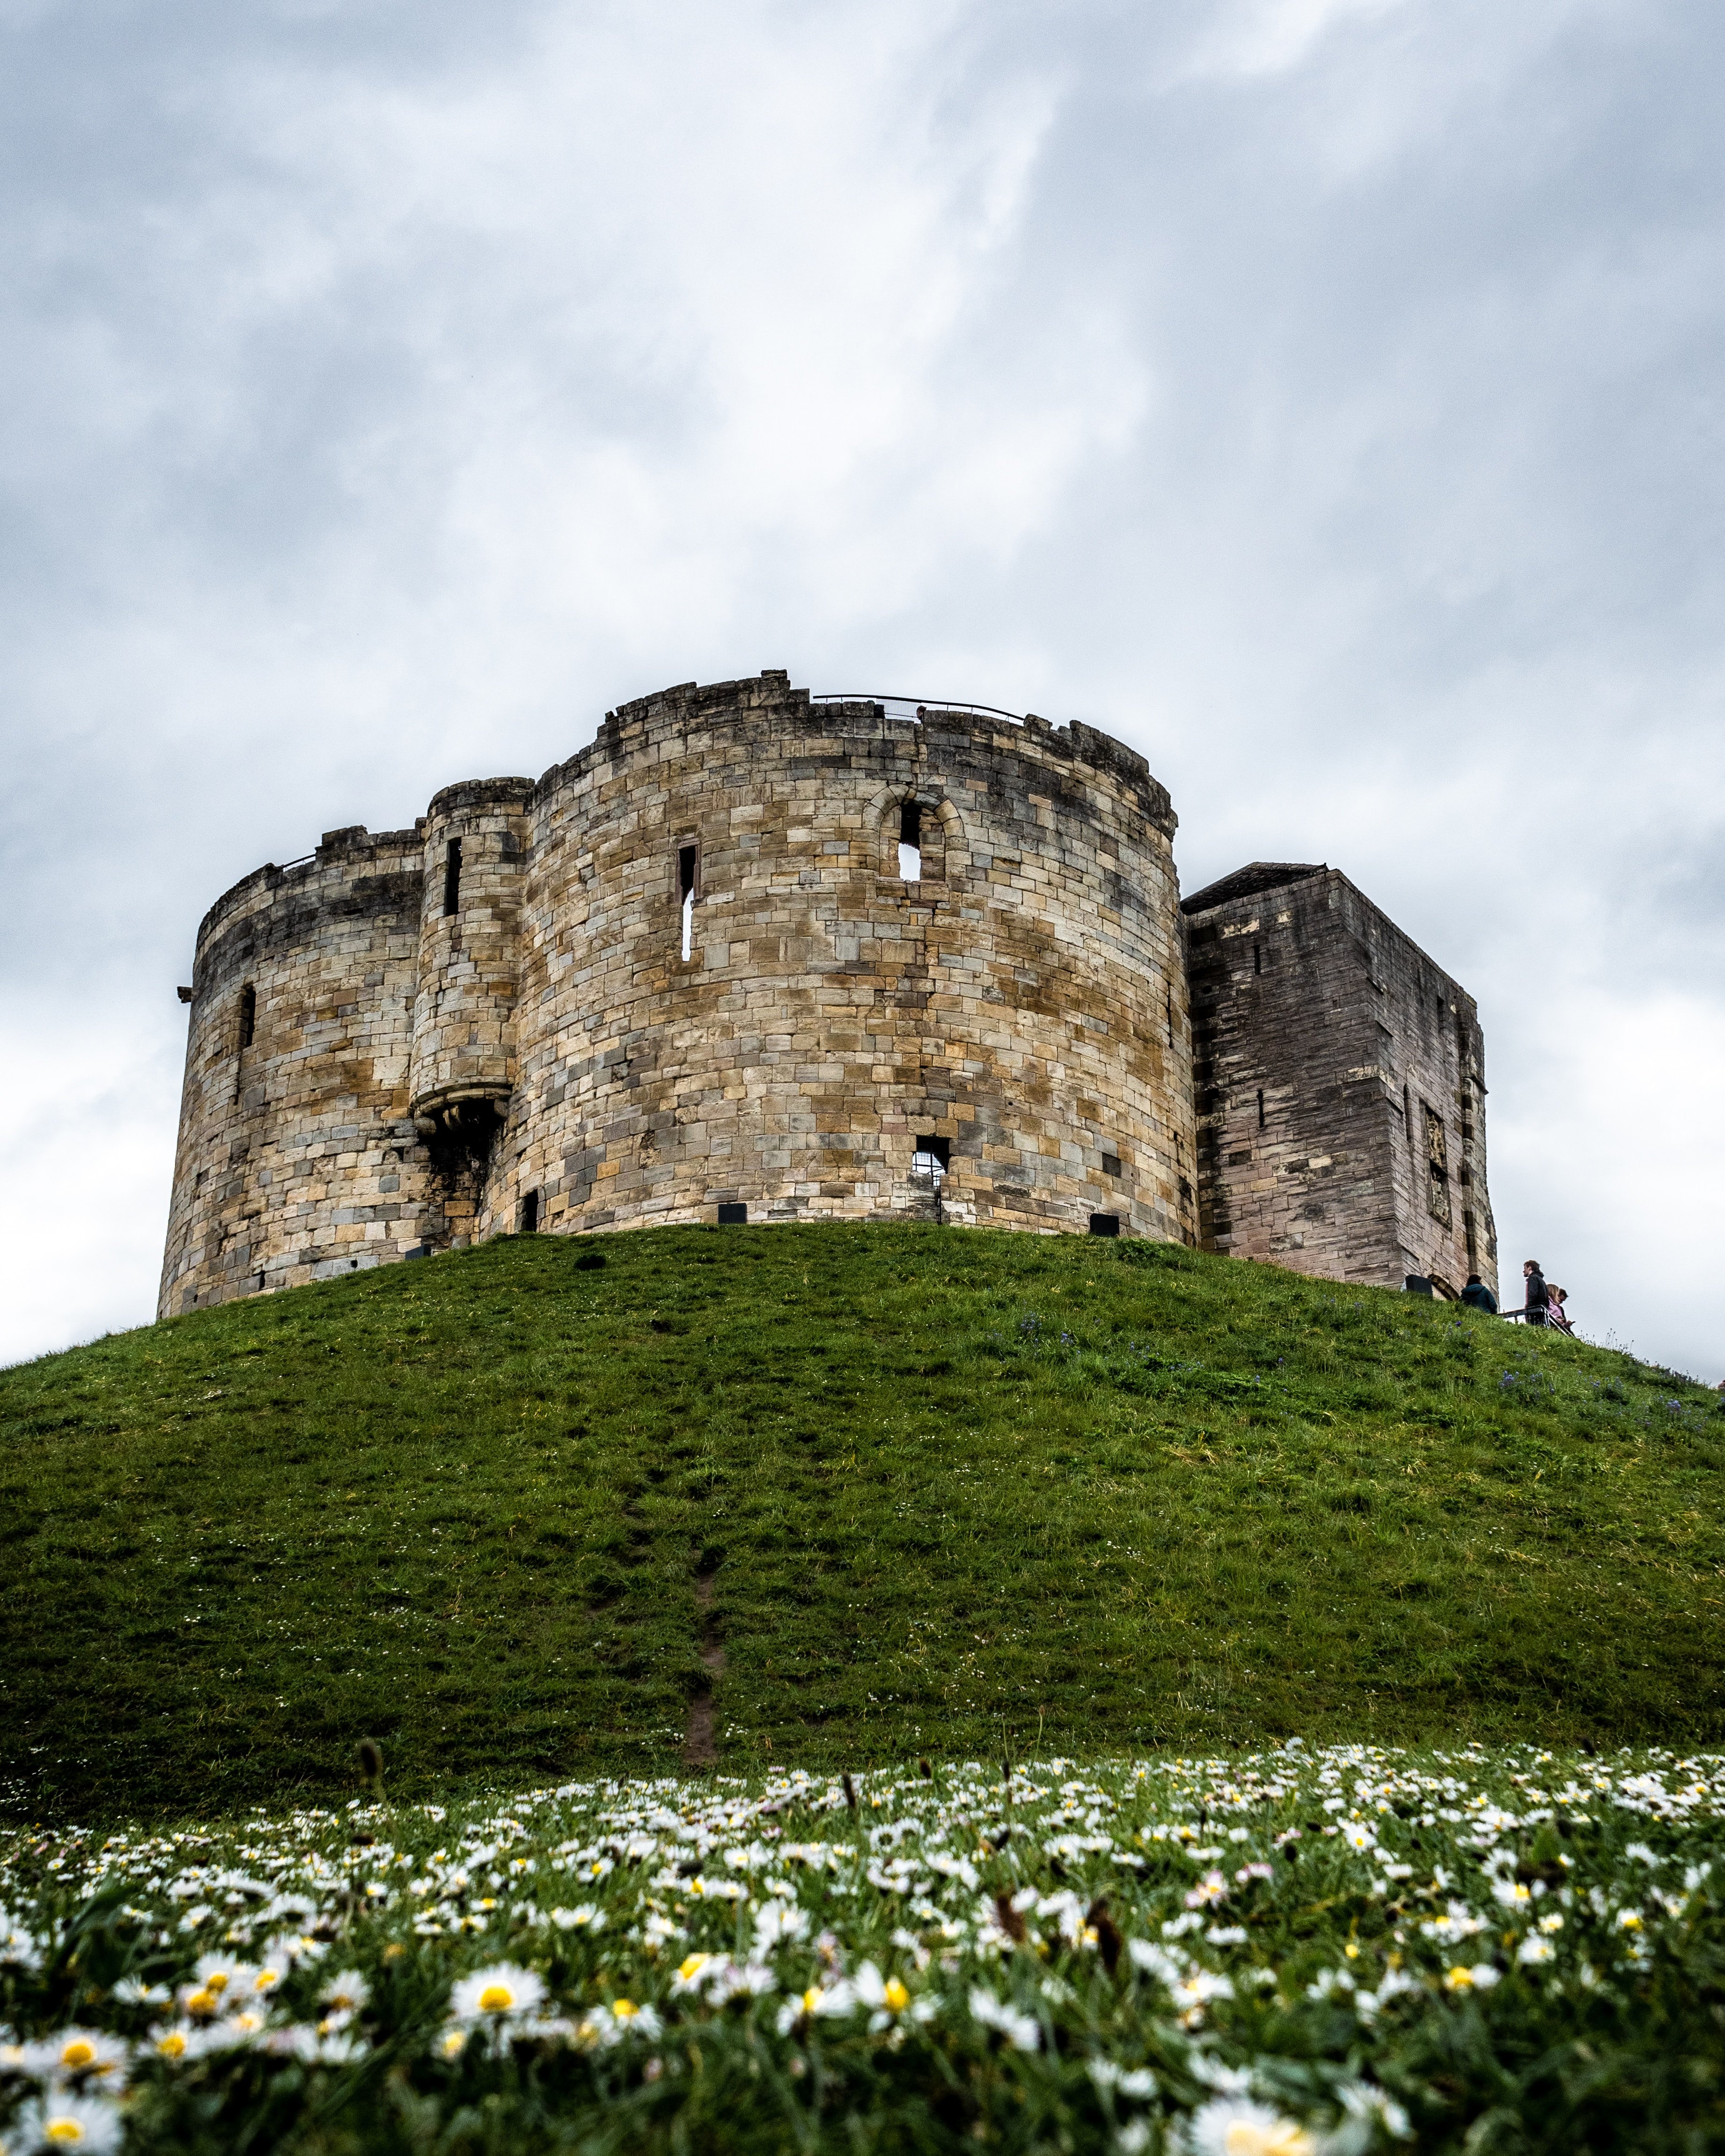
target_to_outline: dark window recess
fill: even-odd
[[[1266,1127],[1266,1096],[1263,1089],[1258,1089],[1256,1097],[1258,1127],[1261,1130]]]
[[[1252,1158],[1251,1152],[1248,1149],[1232,1152],[1227,1155],[1227,1164],[1231,1167],[1249,1164]]]
[[[680,847],[678,853],[678,875],[681,923],[680,956],[685,962],[691,957],[694,907],[696,900],[699,861],[699,846],[691,844]]]
[[[1261,946],[1255,944],[1253,947],[1254,969],[1255,975],[1262,975],[1262,962]]]
[[[1413,1121],[1411,1112],[1411,1097],[1409,1087],[1404,1084],[1404,1134],[1410,1150],[1414,1143]]]
[[[720,1203],[716,1209],[717,1223],[721,1225],[732,1224],[747,1224],[747,1206],[746,1203]]]
[[[913,800],[901,803],[898,849],[898,870],[901,879],[906,881],[920,881],[922,875],[922,806]]]
[[[462,840],[453,837],[447,842],[445,862],[443,911],[446,917],[456,915],[460,911],[460,891],[462,861]]]
[[[932,1175],[937,1181],[944,1177],[949,1170],[951,1142],[947,1138],[931,1135],[917,1137],[915,1141],[912,1163],[912,1172]]]
[[[1105,1152],[1101,1154],[1101,1165],[1104,1173],[1117,1179],[1122,1175],[1122,1166],[1120,1158],[1115,1154]]]
[[[1090,1235],[1105,1237],[1117,1237],[1120,1235],[1121,1224],[1120,1216],[1105,1213],[1093,1213],[1089,1215],[1088,1228]]]
[[[252,1046],[255,1036],[256,1018],[256,990],[252,984],[248,983],[242,988],[239,1001],[239,1047],[242,1051]]]
[[[536,1189],[525,1193],[521,1202],[519,1233],[531,1234],[536,1232],[539,1225],[540,1194]]]
[[[1183,1176],[1178,1178],[1178,1185],[1180,1202],[1183,1207],[1189,1207],[1192,1202],[1193,1194],[1192,1186],[1189,1179]]]

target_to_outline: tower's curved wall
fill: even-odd
[[[472,1119],[475,1111],[506,1111],[516,1082],[517,1052],[515,1012],[520,973],[519,929],[530,829],[527,810],[536,789],[525,779],[499,779],[449,787],[434,797],[426,819],[418,993],[413,1014],[409,1105],[425,1136]]]
[[[431,1244],[537,1224],[566,1231],[711,1218],[719,1203],[745,1203],[753,1220],[930,1214],[933,1189],[911,1166],[918,1137],[942,1140],[951,1158],[941,1202],[951,1220],[1082,1232],[1092,1212],[1115,1214],[1127,1231],[1181,1240],[1194,1236],[1190,1052],[1169,799],[1140,757],[1096,732],[934,710],[901,721],[873,703],[818,704],[772,673],[755,680],[674,689],[618,710],[588,749],[538,782],[490,781],[445,790],[414,833],[362,841],[401,880],[388,904],[355,870],[290,917],[281,891],[301,870],[264,870],[220,903],[202,931],[164,1312]],[[318,1036],[301,1078],[355,1157],[298,1222],[258,1187],[187,1182],[228,1127],[206,1080],[244,965],[226,910],[275,921],[280,1003],[351,989],[340,1035]],[[259,1095],[251,1145],[296,1150],[295,1098],[285,1081]],[[908,830],[920,841],[920,877],[905,879],[898,848]],[[449,843],[461,840],[459,903],[449,907]]]
[[[418,961],[423,844],[418,830],[375,834],[356,829],[327,833],[314,857],[285,868],[266,865],[223,896],[200,925],[193,977],[187,1056],[160,1307],[162,1314],[394,1258],[420,1237],[427,1156],[408,1116],[408,1082]]]

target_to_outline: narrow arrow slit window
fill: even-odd
[[[696,889],[698,863],[698,847],[693,844],[679,848],[678,870],[681,914],[680,956],[685,962],[691,958],[692,952],[692,921]]]

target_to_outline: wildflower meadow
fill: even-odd
[[[1721,1754],[1309,1748],[1294,1743],[1230,1757],[929,1763],[864,1774],[594,1780],[444,1804],[366,1799],[167,1830],[13,1830],[0,1849],[0,2148],[90,2151],[1009,2148],[1215,2156],[1367,2156],[1373,2150],[1704,2151],[1725,2146]]]

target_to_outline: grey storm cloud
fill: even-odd
[[[6,732],[3,1353],[22,1356],[149,1317],[167,1208],[192,934],[222,888],[345,823],[398,825],[453,778],[542,768],[583,744],[607,706],[668,682],[785,667],[809,686],[952,696],[1094,722],[1140,747],[1174,794],[1188,888],[1259,855],[1340,865],[1479,997],[1488,1047],[1493,1188],[1508,1261],[1537,1251],[1593,1334],[1717,1377],[1725,1190],[1721,579],[1724,18],[1703,6],[1584,0],[1193,0],[1184,6],[797,3],[199,5],[0,1],[0,708]]]

